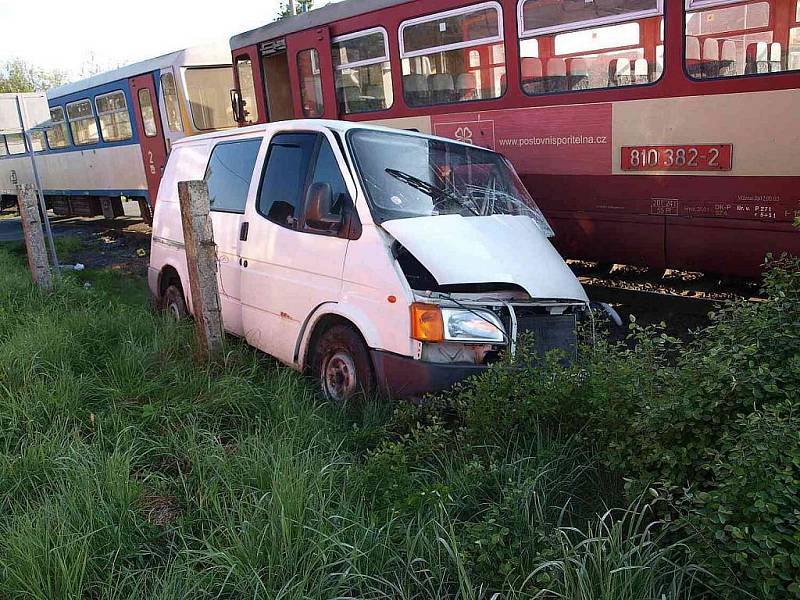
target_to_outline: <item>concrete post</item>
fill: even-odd
[[[222,355],[224,336],[217,279],[216,247],[214,242],[207,185],[204,181],[183,181],[178,183],[178,190],[193,312],[200,359],[205,361],[217,359]]]
[[[25,242],[29,266],[34,282],[42,289],[48,291],[52,289],[52,278],[42,226],[42,222],[39,210],[39,204],[36,192],[31,184],[17,185],[18,204]]]

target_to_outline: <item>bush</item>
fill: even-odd
[[[628,494],[635,495],[652,486],[661,494],[660,516],[672,522],[673,532],[685,528],[692,536],[694,546],[717,575],[744,593],[767,599],[799,598],[800,564],[800,453],[798,439],[800,408],[800,259],[784,258],[771,263],[764,279],[765,302],[730,301],[711,317],[711,324],[685,343],[666,335],[662,326],[642,328],[631,322],[631,345],[602,342],[582,349],[580,359],[569,368],[560,368],[556,357],[548,357],[544,367],[524,351],[493,367],[444,398],[464,425],[468,440],[511,434],[527,435],[533,427],[558,428],[598,446],[602,463],[627,480]]]

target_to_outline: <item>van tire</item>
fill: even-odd
[[[375,388],[375,379],[368,350],[361,336],[350,326],[337,324],[326,330],[318,339],[313,350],[311,373],[318,380],[323,396],[330,402],[340,405],[359,403],[365,398],[370,397]]]
[[[183,292],[179,286],[173,284],[168,286],[164,293],[162,301],[162,306],[164,311],[169,314],[177,321],[181,321],[189,317]]]

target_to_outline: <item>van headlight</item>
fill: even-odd
[[[486,343],[505,343],[507,338],[504,326],[498,317],[490,311],[484,310],[469,310],[458,308],[442,308],[441,311],[444,329],[444,339],[450,341]]]

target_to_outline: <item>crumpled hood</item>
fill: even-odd
[[[526,216],[500,215],[465,217],[458,215],[442,215],[399,219],[382,222],[381,226],[430,271],[440,285],[480,283],[507,283],[519,285],[529,293],[533,299],[567,299],[589,302],[585,291],[565,262],[532,219]]]

